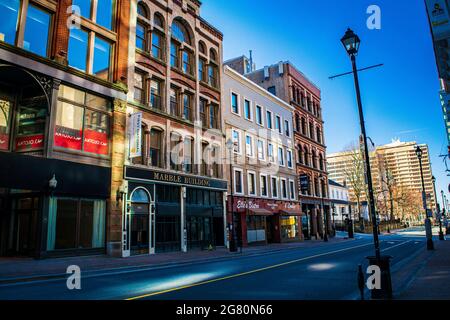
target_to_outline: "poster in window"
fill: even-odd
[[[141,143],[142,139],[142,112],[138,112],[130,115],[129,122],[129,132],[130,154],[130,158],[142,157],[142,147]]]
[[[61,147],[66,148],[74,150],[82,150],[82,130],[75,129],[69,128],[62,126],[57,125],[55,129],[55,147]]]
[[[24,136],[20,136],[16,137],[15,142],[15,150],[18,151],[29,151],[41,149],[44,147],[44,135],[42,134],[35,134],[37,135]]]
[[[109,151],[108,134],[104,132],[101,132],[93,130],[86,129],[84,133],[85,133],[84,138],[84,151],[101,155],[108,155]]]

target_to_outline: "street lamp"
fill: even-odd
[[[433,250],[434,248],[434,244],[432,238],[432,234],[431,221],[428,215],[427,203],[425,187],[424,179],[423,175],[422,160],[423,152],[419,145],[417,146],[415,151],[419,161],[420,170],[422,187],[422,195],[423,205],[425,212],[425,226],[427,242],[427,249],[429,250]]]
[[[324,236],[323,238],[324,242],[328,242],[328,231],[329,233],[328,226],[328,218],[324,208],[324,193],[323,191],[325,190],[324,186],[325,180],[323,175],[321,174],[320,173],[319,178],[322,182],[322,188],[320,193],[321,197],[321,209],[324,216],[325,227],[324,230]]]
[[[445,191],[441,190],[442,202],[442,212],[443,213],[439,212],[439,226],[440,230],[439,233],[439,239],[441,240],[445,240],[444,234],[442,228],[442,219],[445,218],[445,213],[446,213],[444,201],[444,192]],[[433,177],[434,178],[433,183],[434,185],[435,181],[435,178]]]
[[[231,237],[229,247],[230,252],[237,252],[237,234],[235,228],[236,224],[235,223],[235,216],[233,208],[234,204],[234,176],[232,168],[232,162],[233,164],[232,157],[233,151],[235,144],[234,142],[231,138],[226,141],[226,146],[229,151],[230,155],[229,169],[230,175],[230,202],[229,206],[231,215]]]
[[[341,41],[351,59],[356,93],[361,131],[364,147],[364,155],[365,169],[369,198],[369,208],[372,220],[372,227],[375,251],[375,257],[368,257],[370,265],[378,265],[382,271],[382,289],[378,290],[372,290],[372,298],[392,298],[392,289],[390,273],[390,256],[381,256],[378,232],[373,189],[371,171],[370,161],[364,116],[363,112],[357,67],[356,62],[356,56],[358,53],[361,42],[359,38],[349,27]]]

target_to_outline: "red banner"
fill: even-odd
[[[38,134],[36,135],[28,136],[16,137],[15,142],[15,150],[18,151],[23,151],[41,149],[44,147],[44,135],[42,134]]]
[[[76,150],[82,150],[82,130],[78,130],[64,127],[60,126],[56,126],[55,131],[55,137],[54,142],[56,147],[61,147]]]
[[[8,150],[9,148],[9,135],[5,134],[0,134],[0,150]]]
[[[103,133],[92,130],[85,129],[84,144],[84,151],[92,153],[104,155],[108,155],[109,153],[109,144],[108,137],[107,133]]]

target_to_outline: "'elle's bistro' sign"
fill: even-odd
[[[157,171],[141,169],[139,168],[125,167],[125,175],[126,179],[132,179],[145,180],[151,182],[172,183],[170,184],[193,186],[198,187],[211,188],[223,190],[227,190],[227,182],[222,180],[196,177],[180,174],[169,173]]]

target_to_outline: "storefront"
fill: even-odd
[[[265,199],[238,197],[234,196],[232,210],[239,218],[234,220],[239,224],[235,226],[238,233],[238,241],[242,241],[243,246],[258,244],[277,243],[293,241],[300,241],[304,239],[302,231],[302,214],[299,202],[280,201]],[[228,222],[232,223],[231,215],[229,212]]]
[[[134,167],[125,167],[125,181],[127,191],[125,195],[123,239],[123,256],[129,256],[167,252],[195,250],[203,250],[225,245],[224,204],[224,193],[227,187],[227,181],[180,174],[170,173]]]

